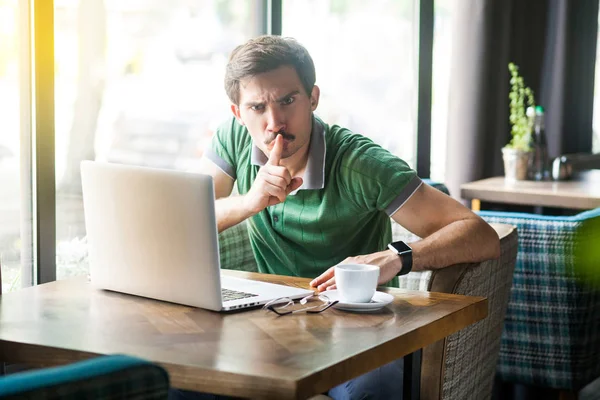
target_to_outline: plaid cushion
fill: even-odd
[[[34,399],[39,400],[62,399],[115,399],[168,399],[169,379],[168,374],[162,367],[143,360],[127,356],[116,355],[100,357],[64,366],[44,369],[10,375],[0,378],[0,399]]]
[[[600,288],[590,283],[590,277],[585,275],[586,270],[578,268],[583,262],[595,266],[597,274],[600,256],[594,260],[578,258],[584,245],[598,246],[600,242],[600,208],[571,217],[551,217],[520,213],[480,212],[481,216],[489,222],[500,222],[517,226],[519,233],[519,251],[501,345],[498,372],[500,379],[539,386],[576,391],[600,375]]]
[[[258,272],[258,267],[254,257],[247,231],[247,221],[242,222],[224,231],[219,234],[220,262],[221,268],[253,272]]]

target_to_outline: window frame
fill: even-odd
[[[34,119],[31,125],[34,129],[32,133],[33,210],[34,284],[46,283],[56,280],[56,194],[55,171],[55,130],[54,67],[54,0],[32,0],[33,8],[33,44],[34,64],[32,73],[34,82],[33,89],[32,115]]]
[[[417,134],[417,155],[416,170],[418,175],[422,178],[430,178],[431,168],[431,129],[432,107],[433,63],[434,19],[434,0],[420,0],[419,9],[418,79]]]

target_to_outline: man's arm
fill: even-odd
[[[413,251],[413,271],[441,268],[459,263],[476,262],[499,257],[500,253],[499,239],[493,228],[463,205],[429,185],[423,184],[392,217],[398,223],[423,239],[410,244]],[[375,253],[348,258],[341,263],[360,263],[377,265],[381,267],[379,285],[390,281],[402,268],[401,259],[389,249]],[[333,267],[310,283],[320,290],[336,288]]]
[[[235,180],[218,167],[216,164],[206,157],[201,157],[200,164],[197,169],[192,170],[191,172],[196,172],[211,176],[213,177],[213,181],[215,193],[215,198],[218,199],[226,197],[231,194]]]
[[[239,223],[250,216],[243,206],[243,196],[230,196],[232,191],[235,180],[224,172],[209,159],[203,157],[200,162],[200,165],[197,171],[209,175],[213,177],[214,188],[216,201],[215,204],[217,225],[219,233],[226,229]]]
[[[500,253],[499,237],[492,227],[467,208],[455,200],[429,185],[423,184],[403,206],[391,217],[398,223],[423,239],[412,243],[413,255],[413,270],[436,269],[459,263],[470,262],[478,262],[499,257]]]

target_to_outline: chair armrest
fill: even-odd
[[[169,378],[167,373],[162,367],[147,361],[125,355],[111,355],[78,362],[68,365],[12,374],[0,378],[0,399],[20,399],[24,398],[39,399],[101,399],[105,398],[116,399],[168,399]]]
[[[490,223],[504,223],[516,226],[519,231],[519,256],[517,260],[517,270],[527,271],[528,275],[533,272],[545,276],[552,276],[558,274],[565,277],[574,277],[586,272],[586,264],[591,262],[584,257],[591,251],[590,256],[595,255],[592,267],[595,271],[595,266],[600,259],[595,251],[600,235],[600,208],[599,208],[571,216],[545,216],[533,214],[509,212],[482,211],[478,213],[483,219]]]
[[[487,297],[488,303],[488,317],[423,349],[423,358],[421,382],[421,397],[426,398],[490,398],[503,323],[510,291],[514,267],[517,254],[518,235],[515,227],[496,224],[492,225],[500,239],[501,254],[499,258],[476,263],[463,263],[432,271],[428,286],[428,291]]]

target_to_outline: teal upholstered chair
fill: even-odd
[[[531,214],[483,211],[479,213],[488,222],[507,223],[518,227],[519,236],[519,250],[502,339],[497,374],[501,380],[574,392],[600,376],[600,288],[597,284],[600,271],[600,253],[596,249],[600,248],[600,208],[571,216],[543,216]],[[594,269],[597,279],[593,284]]]
[[[152,363],[136,358],[122,355],[113,355],[100,357],[63,366],[36,370],[0,376],[0,399],[34,399],[38,400],[65,399],[69,400],[100,399],[123,400],[150,399],[155,400],[168,398],[169,378],[165,370],[161,367]]]

